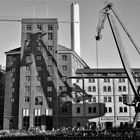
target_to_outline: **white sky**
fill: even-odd
[[[70,4],[74,1],[70,0],[49,0],[51,1],[46,0],[42,1],[43,0],[20,0],[16,1],[12,0],[6,0],[4,1],[0,0],[0,18],[3,19],[3,18],[10,19],[24,18],[29,17],[27,18],[37,17],[58,18],[59,21],[70,21]],[[81,44],[81,56],[89,66],[93,68],[97,68],[96,53],[96,40],[95,42],[96,29],[99,18],[99,11],[103,6],[105,0],[73,0],[79,3],[80,11],[80,22]],[[140,46],[140,15],[139,17],[140,11],[140,0],[113,0],[114,6],[120,17],[135,41],[138,46]],[[102,33],[103,37],[101,41],[98,44],[98,67],[106,67],[108,68],[113,67],[117,68],[118,67],[122,67],[114,41],[108,22],[106,21],[104,29]],[[0,64],[5,65],[6,61],[4,52],[15,48],[20,47],[21,41],[21,24],[16,22],[0,22]],[[117,23],[121,36],[122,40],[127,52],[127,55],[130,61],[132,67],[140,67],[140,56],[138,56],[134,48],[131,44],[129,40],[126,36],[123,31]],[[70,24],[66,23],[59,23],[58,43],[67,47],[70,48]]]

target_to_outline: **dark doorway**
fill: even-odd
[[[106,122],[106,129],[111,129],[112,127],[112,122]]]
[[[52,124],[53,120],[52,116],[46,116],[46,130],[52,130],[53,126],[53,122]]]

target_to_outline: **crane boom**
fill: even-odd
[[[98,25],[97,30],[98,28],[97,33],[96,40],[100,40],[102,36],[101,35],[101,31],[103,28],[105,22],[106,16],[109,22],[114,39],[116,44],[119,55],[121,59],[121,61],[127,76],[131,86],[134,94],[134,98],[132,103],[128,103],[127,101],[123,101],[123,102],[125,105],[134,106],[135,108],[135,112],[136,112],[133,123],[133,128],[137,127],[136,126],[136,124],[140,116],[140,95],[139,93],[140,89],[136,87],[135,82],[133,75],[134,74],[129,63],[128,59],[126,55],[125,48],[123,46],[118,29],[115,23],[115,21],[113,17],[109,12],[110,8],[114,14],[117,19],[123,28],[129,38],[137,51],[140,55],[140,51],[139,48],[138,48],[133,40],[125,27],[121,21],[117,13],[116,13],[114,8],[112,8],[113,4],[109,3],[101,10],[100,14],[101,14]],[[125,97],[124,94],[123,97]]]

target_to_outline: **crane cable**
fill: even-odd
[[[98,61],[98,44],[96,39],[96,63],[97,73],[98,71],[98,64],[99,66]]]

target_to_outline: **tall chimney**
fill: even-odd
[[[74,1],[71,5],[71,49],[74,51],[80,56],[80,25],[79,10],[79,4],[75,2]]]

